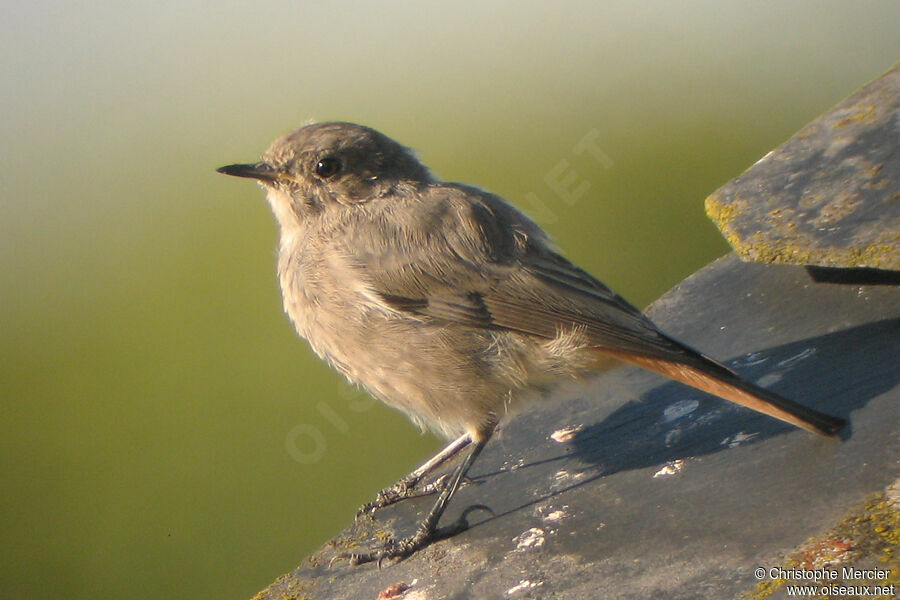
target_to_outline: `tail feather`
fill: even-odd
[[[603,350],[619,359],[658,373],[695,388],[747,407],[817,434],[830,437],[835,436],[847,424],[844,419],[825,414],[797,403],[772,392],[741,379],[726,367],[699,355],[702,367],[624,352]]]

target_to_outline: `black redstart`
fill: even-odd
[[[315,352],[347,377],[389,405],[405,411],[413,420],[457,441],[429,464],[431,468],[467,445],[463,460],[442,485],[435,505],[413,535],[389,542],[378,551],[353,555],[354,563],[406,556],[433,540],[441,513],[505,413],[539,397],[555,381],[581,377],[623,362],[637,365],[821,435],[834,436],[845,424],[844,420],[815,411],[739,378],[732,370],[665,335],[636,308],[557,252],[544,230],[503,199],[473,187],[439,181],[406,147],[367,127],[339,122],[308,125],[275,141],[258,163],[228,165],[219,172],[260,181],[280,226],[278,272],[286,313]],[[403,496],[402,487],[419,480],[424,470],[387,495]]]

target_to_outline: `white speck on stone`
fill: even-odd
[[[759,164],[769,159],[774,152],[774,150],[772,150],[765,155],[757,161],[754,164],[754,166]]]
[[[506,596],[509,597],[520,592],[532,589],[543,585],[543,582],[535,582],[525,579],[527,580],[522,580],[516,585],[506,591]]]
[[[558,491],[572,485],[576,482],[582,479],[586,474],[582,471],[572,473],[567,470],[563,469],[554,474],[549,486],[552,491]]]
[[[886,496],[893,506],[900,509],[900,478],[897,478],[891,485],[887,487],[886,492]]]
[[[543,517],[543,521],[554,522],[558,522],[568,515],[564,509],[559,509],[550,512]]]
[[[683,431],[678,427],[666,432],[665,439],[665,444],[668,448],[674,445],[683,437]]]
[[[584,425],[576,425],[559,429],[553,432],[550,436],[552,440],[558,443],[563,443],[571,440],[584,429]]]
[[[800,352],[777,363],[776,368],[785,368],[790,367],[810,357],[816,353],[816,348],[809,347]]]
[[[757,432],[751,433],[738,432],[737,434],[727,437],[720,444],[732,448],[733,448],[748,442],[759,436]]]
[[[663,414],[665,422],[670,422],[685,416],[696,410],[699,405],[699,401],[695,400],[681,400],[672,404],[665,409]]]
[[[653,476],[653,478],[657,478],[673,476],[679,474],[683,469],[684,463],[684,459],[676,459],[678,460],[670,461],[656,472]]]
[[[767,387],[775,384],[783,379],[783,375],[779,373],[769,373],[757,379],[756,384],[762,387]]]
[[[732,365],[738,368],[753,366],[766,362],[768,358],[764,353],[758,352],[752,352],[732,361]]]
[[[544,544],[546,537],[544,530],[537,528],[532,528],[525,531],[511,541],[516,542],[516,551],[535,550],[540,550]]]
[[[520,468],[525,465],[525,458],[518,458],[515,462],[511,463],[507,461],[502,464],[501,468],[505,470],[514,471]]]
[[[555,481],[565,481],[569,479],[579,479],[584,476],[584,472],[578,471],[580,472],[572,473],[564,469],[558,471],[554,476]]]

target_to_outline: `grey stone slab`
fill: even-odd
[[[850,419],[844,440],[824,439],[632,367],[602,374],[583,388],[560,390],[551,401],[507,421],[470,472],[473,482],[460,490],[443,518],[446,525],[467,510],[470,529],[436,543],[404,561],[354,567],[341,560],[328,565],[338,553],[377,542],[383,534],[408,535],[430,506],[432,498],[411,499],[378,512],[375,519],[354,524],[258,596],[265,599],[378,598],[408,587],[403,599],[524,598],[727,598],[758,589],[754,569],[782,566],[810,536],[824,536],[861,505],[900,477],[900,288],[888,285],[855,285],[818,282],[803,267],[744,263],[732,254],[697,272],[655,303],[649,313],[664,330],[705,352],[726,361],[745,376],[805,404]]]
[[[863,267],[900,270],[900,65],[892,69],[805,127],[788,141],[707,198],[705,208],[734,249],[747,261],[813,265],[824,267]]]

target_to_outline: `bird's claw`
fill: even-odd
[[[417,487],[422,478],[408,477],[402,479],[393,485],[378,492],[374,500],[363,505],[358,510],[356,516],[357,521],[364,516],[371,516],[378,510],[409,498],[413,498],[435,494],[442,491],[450,476],[445,474],[422,486]]]

